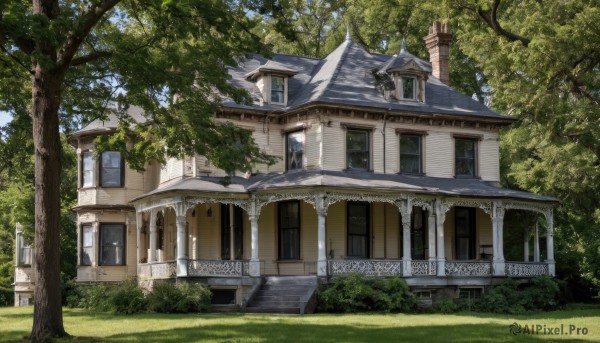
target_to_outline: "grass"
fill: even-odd
[[[64,328],[79,342],[232,342],[393,342],[500,342],[577,341],[600,342],[600,307],[592,306],[553,312],[514,316],[472,313],[463,313],[451,315],[433,314],[325,314],[303,315],[197,314],[180,315],[144,314],[127,316],[102,313],[95,313],[74,309],[64,309]],[[0,342],[21,341],[32,327],[32,307],[22,308],[0,308]],[[540,325],[549,328],[562,326],[567,333],[571,324],[588,330],[587,335],[567,335],[521,334],[514,336],[509,331],[509,326],[515,322],[524,325]]]

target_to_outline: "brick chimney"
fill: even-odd
[[[452,35],[448,23],[442,23],[435,21],[429,31],[429,35],[423,38],[430,55],[430,61],[432,65],[432,74],[445,84],[449,86],[449,48]]]

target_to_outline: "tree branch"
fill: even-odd
[[[87,55],[75,58],[72,59],[71,64],[72,66],[76,66],[90,62],[100,59],[112,57],[112,52],[102,51],[96,51],[98,52],[93,52]]]
[[[19,58],[15,56],[7,50],[4,46],[0,46],[0,49],[14,61],[20,66],[24,68],[29,74],[33,74],[33,71],[22,62]]]
[[[66,69],[72,62],[75,54],[84,40],[92,29],[98,22],[104,14],[118,4],[122,0],[105,0],[98,5],[90,8],[83,13],[80,19],[80,24],[75,32],[70,32],[63,46],[60,50],[57,63],[58,68]]]
[[[480,7],[477,8],[477,12],[482,19],[487,23],[489,27],[493,29],[495,33],[508,39],[511,41],[520,41],[524,47],[527,47],[531,40],[508,31],[503,28],[500,24],[497,19],[497,14],[498,8],[500,4],[500,0],[494,0],[491,11],[490,9],[485,11]]]

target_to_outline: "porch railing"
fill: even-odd
[[[246,261],[235,260],[231,261],[229,260],[188,260],[188,276],[197,277],[203,277],[207,276],[216,277],[224,277],[248,275],[249,267],[249,263]]]
[[[505,264],[505,271],[507,276],[514,277],[531,277],[549,274],[548,267],[547,263],[535,262],[510,262],[506,261]]]
[[[172,278],[176,277],[176,261],[169,261],[167,262],[154,262],[142,264],[138,264],[138,277],[142,279],[163,279]]]
[[[436,275],[437,271],[437,265],[436,261],[422,260],[414,260],[412,261],[411,262],[411,271],[412,275],[418,276],[431,275]]]
[[[445,261],[445,272],[447,276],[491,276],[492,272],[492,265],[491,261]]]
[[[330,276],[339,276],[352,273],[359,273],[368,276],[389,276],[402,275],[402,260],[328,260],[328,272]]]

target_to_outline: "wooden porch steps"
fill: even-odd
[[[279,313],[300,314],[304,313],[308,302],[315,292],[317,284],[317,278],[314,276],[291,276],[289,277],[267,277],[265,282],[257,292],[246,307],[244,312],[251,313]]]

